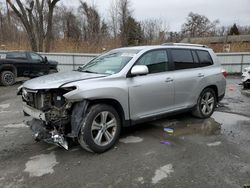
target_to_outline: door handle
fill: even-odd
[[[166,78],[165,82],[170,83],[168,82],[173,82],[175,80],[173,78],[169,77],[167,78]]]
[[[198,77],[202,78],[206,76],[205,75],[201,73],[200,74],[199,72]]]

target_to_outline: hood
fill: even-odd
[[[58,62],[56,61],[48,60],[48,64],[53,65],[58,65]]]
[[[63,85],[73,82],[78,81],[92,79],[99,78],[107,76],[105,75],[97,74],[80,72],[76,71],[71,71],[69,72],[57,73],[44,76],[36,78],[26,81],[23,85],[24,88],[33,89],[31,90],[44,89],[49,89],[58,88]]]

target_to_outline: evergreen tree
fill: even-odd
[[[236,25],[235,23],[230,29],[229,35],[239,35],[240,34],[237,26]]]

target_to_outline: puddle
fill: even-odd
[[[150,123],[161,129],[162,133],[160,139],[164,140],[165,139],[169,140],[172,142],[177,143],[181,141],[181,140],[185,140],[185,136],[194,135],[198,134],[206,136],[215,135],[223,135],[232,139],[236,142],[239,137],[244,137],[246,141],[250,139],[250,118],[243,116],[229,113],[219,112],[214,112],[211,118],[205,119],[201,119],[193,118],[188,115],[180,115],[175,117],[175,119],[168,119],[157,121]],[[206,144],[209,146],[217,146],[221,144],[218,140],[217,142]],[[164,127],[173,129],[173,133],[163,131]]]
[[[132,136],[128,136],[128,137],[120,139],[119,141],[126,144],[131,143],[138,143],[143,141],[143,139],[139,137]]]
[[[163,133],[166,135],[172,136],[174,137],[178,137],[195,134],[210,135],[219,134],[221,129],[221,124],[216,121],[212,118],[207,119],[203,120],[191,118],[189,117],[184,117],[186,118],[181,118],[177,121],[173,122],[165,122],[168,121],[157,122],[157,125],[160,125],[161,128],[164,127],[172,128],[173,129],[173,133],[169,134],[166,132]]]
[[[38,177],[42,176],[46,174],[53,174],[54,172],[54,166],[58,164],[57,160],[56,162],[56,157],[53,151],[52,153],[48,154],[43,154],[32,157],[29,159],[31,160],[26,163],[26,167],[24,171],[24,172],[28,172],[30,177]]]
[[[152,183],[155,184],[166,178],[172,173],[174,172],[172,164],[167,164],[169,165],[166,165],[162,167],[161,167],[155,171],[155,174],[153,178],[152,179]]]

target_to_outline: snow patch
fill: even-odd
[[[139,137],[132,136],[128,136],[128,137],[120,139],[119,141],[126,144],[131,143],[138,143],[143,141],[143,139]]]
[[[209,143],[206,145],[210,147],[217,146],[218,146],[222,144],[220,141],[216,141],[218,142]]]
[[[11,111],[3,111],[5,110],[1,111],[0,109],[0,114],[7,113],[11,113]]]
[[[146,183],[145,182],[143,177],[139,177],[135,180],[138,182],[142,184]]]
[[[31,160],[26,163],[26,167],[24,171],[24,172],[28,172],[30,177],[38,177],[42,176],[46,174],[52,174],[54,173],[54,169],[53,168],[59,163],[56,161],[56,157],[53,151],[52,153],[48,154],[43,154],[32,157],[29,159]]]
[[[155,175],[152,179],[152,183],[155,184],[162,180],[163,179],[167,178],[170,174],[174,172],[172,164],[168,164],[166,165],[162,167],[161,167],[155,171]]]
[[[6,109],[10,107],[10,104],[1,104],[0,107],[2,109]]]
[[[20,124],[10,124],[3,126],[6,128],[27,128],[28,126],[23,123],[18,123]]]

